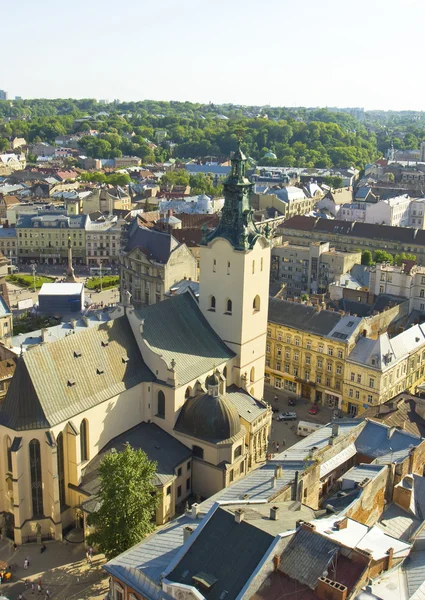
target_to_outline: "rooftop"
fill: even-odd
[[[39,296],[64,296],[79,295],[83,292],[84,288],[84,283],[44,283],[41,288],[39,292]]]

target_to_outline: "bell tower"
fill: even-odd
[[[236,354],[231,371],[227,373],[228,384],[235,384],[246,389],[250,393],[257,398],[263,398],[270,266],[271,253],[268,229],[264,234],[259,231],[253,219],[253,211],[250,205],[250,196],[254,185],[246,178],[246,158],[239,147],[231,159],[231,171],[224,185],[224,193],[225,199],[220,222],[214,231],[204,233],[200,250],[200,292],[199,297],[200,309],[212,327],[221,338]]]

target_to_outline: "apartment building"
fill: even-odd
[[[350,251],[362,251],[367,249],[373,252],[380,249],[385,250],[394,255],[403,252],[416,254],[418,264],[425,265],[425,230],[405,227],[395,227],[383,225],[325,219],[305,216],[297,216],[286,221],[283,225],[279,227],[277,233],[291,243],[307,246],[312,241],[329,241],[337,250]]]
[[[73,258],[76,264],[86,264],[86,245],[85,230],[87,215],[68,215],[50,211],[45,213],[21,213],[16,224],[17,240],[17,256],[19,262],[28,262],[32,260],[47,264],[61,264],[66,262],[68,254],[68,237],[72,243]]]
[[[410,261],[406,261],[400,266],[391,265],[386,263],[379,263],[370,268],[369,289],[373,294],[389,294],[406,298],[409,300],[409,313],[413,310],[425,312],[425,267],[419,266]]]
[[[375,338],[367,337],[373,329],[373,316],[364,318],[272,298],[269,303],[269,311],[266,352],[265,380],[269,385],[306,398],[313,402],[339,409],[353,417],[372,406],[379,406],[406,389],[412,391],[425,380],[425,325],[415,325],[393,337],[386,333],[378,334]]]
[[[282,186],[281,188],[273,187],[266,190],[265,193],[257,193],[253,195],[251,204],[255,210],[274,209],[276,210],[287,218],[297,215],[303,215],[307,214],[311,211],[318,200],[320,200],[323,194],[315,196],[309,197],[304,193],[303,189],[293,186]]]
[[[346,204],[341,207],[338,216],[341,220],[348,221],[357,221],[366,223],[405,227],[409,226],[410,222],[410,207],[412,200],[407,194],[383,200],[376,203],[366,202],[361,202]]]
[[[88,215],[86,226],[86,254],[87,264],[93,266],[107,263],[112,264],[118,264],[121,247],[121,231],[125,220],[120,220],[116,217],[101,217],[96,220],[92,220]]]
[[[272,255],[271,276],[272,280],[285,286],[287,296],[299,296],[304,293],[311,294],[324,293],[328,292],[328,287],[337,277],[350,271],[353,265],[361,263],[361,252],[342,252],[330,247],[330,242],[311,242],[308,247],[285,242],[272,248]]]

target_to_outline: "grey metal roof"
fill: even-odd
[[[320,534],[300,529],[294,536],[282,554],[279,569],[289,577],[303,584],[308,585],[312,590],[316,587],[318,579],[323,575],[336,553],[338,552],[339,546]]]
[[[264,403],[255,399],[242,389],[238,388],[234,385],[233,385],[228,388],[226,393],[227,397],[237,409],[239,416],[248,422],[252,422],[267,412],[268,406]]]
[[[425,550],[415,551],[413,550],[404,562],[404,568],[406,576],[409,598],[413,596],[419,589],[425,581]]]
[[[360,464],[349,469],[339,480],[348,480],[359,483],[363,481],[367,478],[372,480],[387,467],[383,465],[367,464]]]
[[[421,521],[397,505],[392,503],[386,508],[381,517],[379,522],[376,525],[386,533],[386,534],[403,541],[409,541],[412,536],[419,527],[421,523]]]
[[[375,459],[375,464],[385,464],[391,462],[401,462],[407,457],[412,447],[417,446],[421,443],[421,438],[412,435],[402,431],[396,430],[392,432],[391,437],[388,437],[388,432],[390,428],[383,424],[367,421],[366,425],[358,437],[355,441],[357,452]]]
[[[143,381],[151,381],[155,378],[144,362],[126,317],[122,317],[85,330],[52,343],[38,346],[25,353],[18,362],[16,370],[5,399],[0,408],[0,424],[15,430],[37,429],[49,427],[68,420],[86,410],[106,400],[119,394]]]
[[[325,310],[318,311],[313,307],[293,302],[273,298],[269,298],[269,306],[268,321],[319,335],[328,335],[341,320],[341,314]]]
[[[157,463],[156,472],[154,482],[155,486],[163,486],[174,479],[176,468],[185,461],[190,459],[192,455],[191,450],[155,424],[143,422],[111,440],[86,467],[79,488],[92,495],[98,492],[100,485],[98,470],[104,455],[114,449],[119,452],[123,450],[127,442],[135,449],[141,449],[146,453],[149,459]]]
[[[140,309],[137,313],[141,319],[144,319],[143,332],[144,340],[154,352],[162,356],[169,366],[174,358],[176,363],[175,368],[178,382],[181,386],[201,376],[226,362],[235,355],[222,341],[216,334],[202,314],[196,301],[190,292],[171,297],[169,300]]]
[[[229,599],[236,598],[274,540],[274,535],[268,533],[244,520],[240,523],[236,523],[234,514],[220,508],[217,509],[204,526],[201,533],[194,541],[192,545],[175,567],[167,576],[167,580],[193,586],[192,578],[201,572],[217,580],[211,589],[206,594],[209,600],[221,600],[224,592]]]
[[[15,238],[17,237],[17,233],[15,228],[10,228],[0,227],[0,238]]]
[[[129,241],[126,248],[126,252],[138,248],[148,257],[157,262],[164,264],[168,262],[171,254],[180,244],[173,236],[167,233],[150,229],[137,225],[137,227],[132,225],[129,231]]]
[[[16,224],[16,228],[34,228],[34,222],[42,223],[41,230],[43,227],[54,228],[61,228],[63,223],[66,228],[77,228],[84,229],[88,215],[67,215],[63,213],[53,212],[45,213],[41,212],[35,213],[26,213],[24,212],[20,213]]]

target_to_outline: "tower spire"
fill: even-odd
[[[69,283],[74,283],[76,282],[76,278],[74,273],[74,269],[72,265],[72,246],[71,237],[72,236],[68,235],[68,264],[66,278],[66,282]]]
[[[209,233],[205,234],[201,243],[206,245],[215,238],[220,237],[227,239],[234,247],[237,250],[244,250],[251,249],[254,245],[256,240],[261,234],[255,224],[253,217],[253,211],[250,205],[250,196],[253,190],[253,185],[246,176],[246,158],[241,148],[239,136],[237,149],[231,157],[231,170],[229,175],[224,184],[224,194],[225,200],[220,221],[216,229]]]

